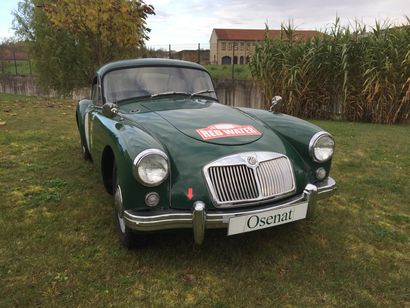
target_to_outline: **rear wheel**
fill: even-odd
[[[143,234],[136,233],[131,229],[127,227],[124,221],[123,214],[124,211],[123,206],[123,202],[121,186],[120,186],[117,174],[117,169],[114,161],[113,172],[113,182],[114,204],[114,218],[116,226],[120,241],[122,245],[129,249],[142,246],[147,242]]]

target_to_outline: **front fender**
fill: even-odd
[[[324,167],[329,176],[331,165],[331,160],[323,163],[318,163],[313,160],[309,152],[309,143],[312,137],[317,133],[324,130],[313,124],[298,118],[280,113],[273,113],[268,111],[248,108],[237,108],[253,117],[261,121],[275,132],[281,136],[295,148],[302,158],[311,168],[311,173],[309,177],[314,183],[315,179],[314,171],[319,167]]]
[[[87,111],[88,108],[93,104],[92,100],[89,100],[85,99],[78,102],[76,109],[76,119],[77,125],[82,143],[84,145],[86,145],[85,126],[85,115]]]
[[[147,132],[124,119],[119,116],[112,119],[105,117],[100,114],[96,114],[93,119],[93,127],[92,131],[93,139],[93,150],[92,154],[95,158],[95,162],[98,170],[102,170],[102,156],[107,146],[112,149],[117,167],[117,172],[123,195],[123,205],[125,209],[146,210],[150,209],[145,204],[145,197],[148,192],[157,192],[161,199],[158,207],[168,208],[169,178],[160,185],[156,187],[147,187],[138,182],[133,175],[133,162],[136,156],[144,150],[151,148],[159,149],[166,152],[163,146]]]

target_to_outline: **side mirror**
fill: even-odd
[[[113,103],[105,103],[102,107],[102,114],[107,117],[109,118],[113,118],[114,116],[118,114],[118,112],[117,105]]]
[[[275,107],[281,105],[283,101],[282,97],[280,96],[274,96],[272,99],[271,104],[270,111],[273,111]]]

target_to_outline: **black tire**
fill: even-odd
[[[122,214],[118,208],[118,207],[122,207],[122,203],[121,206],[114,205],[114,218],[116,227],[120,242],[124,246],[129,249],[140,247],[146,244],[146,238],[142,234],[136,233],[131,229],[126,226],[121,216]],[[118,187],[120,190],[119,181],[117,175],[117,169],[114,161],[113,170],[113,190],[114,198],[118,198],[117,193]],[[121,204],[122,202],[122,195],[121,197]],[[121,194],[121,192],[118,193]]]
[[[87,161],[91,160],[91,155],[88,149],[87,145],[86,145],[81,141],[80,143],[83,159]]]

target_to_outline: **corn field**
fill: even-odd
[[[283,96],[284,103],[278,110],[300,117],[327,119],[336,118],[348,120],[390,124],[408,121],[410,110],[410,17],[403,25],[394,27],[386,23],[376,22],[375,27],[368,27],[357,22],[352,26],[342,27],[337,17],[333,26],[322,34],[308,40],[294,40],[295,29],[292,24],[282,25],[282,34],[280,39],[271,39],[267,38],[257,46],[250,63],[250,69],[253,77],[261,83],[267,98],[277,95]]]

